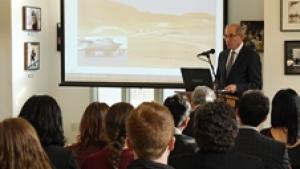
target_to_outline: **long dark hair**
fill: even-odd
[[[133,109],[134,108],[131,104],[123,102],[118,102],[120,103],[116,103],[110,107],[107,113],[105,123],[105,129],[107,136],[109,140],[108,148],[110,149],[112,153],[108,158],[108,160],[110,164],[113,169],[118,169],[122,152],[124,150],[122,150],[125,144],[126,132],[125,122],[129,114]]]
[[[296,98],[298,95],[296,91],[292,89],[282,89],[277,92],[273,98],[272,103],[271,119],[271,123],[272,127],[283,127],[287,128],[288,131],[287,136],[287,143],[291,145],[292,145],[297,142],[298,128],[298,122],[299,124],[298,117],[298,111],[296,102]]]
[[[96,146],[100,143],[106,142],[104,140],[104,118],[107,111],[109,107],[106,103],[95,102],[91,102],[87,107],[81,119],[80,126],[80,133],[78,136],[78,142],[81,148],[84,148],[90,145],[96,145]]]
[[[63,134],[62,117],[61,109],[54,98],[48,95],[34,95],[28,99],[23,106],[20,112],[19,117],[21,117],[27,120],[36,130],[43,146],[53,145],[64,146],[65,142],[65,138]]]

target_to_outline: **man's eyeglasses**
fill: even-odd
[[[233,38],[239,35],[237,34],[227,34],[229,35],[224,34],[223,37],[224,39],[229,38]]]

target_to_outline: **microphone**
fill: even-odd
[[[197,54],[197,57],[202,56],[208,56],[210,54],[214,54],[215,53],[215,49],[211,49],[206,51],[205,51],[201,53]]]

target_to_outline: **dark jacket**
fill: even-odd
[[[216,83],[217,89],[221,90],[225,87],[230,84],[236,84],[237,86],[237,91],[236,95],[240,97],[244,91],[251,89],[261,89],[262,87],[262,67],[259,55],[254,51],[248,48],[244,45],[241,49],[228,75],[228,77],[226,77],[226,65],[228,56],[230,52],[229,48],[220,53],[218,63],[218,67],[216,77]]]
[[[179,156],[190,154],[192,154],[196,152],[198,148],[194,138],[188,136],[183,134],[179,134],[175,135],[175,140],[176,138],[174,149],[171,151],[168,160],[169,158],[169,163],[173,159]]]
[[[48,155],[49,159],[53,166],[55,166],[56,169],[80,169],[74,154],[72,151],[60,146],[48,146],[44,147],[44,148],[47,155]]]
[[[286,149],[286,146],[283,144],[273,140],[261,134],[257,131],[253,129],[251,129],[241,128],[235,142],[235,145],[234,150],[240,152],[258,157],[259,158],[264,162],[264,165],[265,169],[284,169],[289,167],[290,166]]]
[[[188,155],[180,157],[176,160],[173,161],[170,165],[177,169],[263,169],[263,164],[261,160],[255,157],[243,154],[236,152],[228,151],[230,152],[204,152],[198,151],[198,152],[191,155]]]
[[[170,166],[163,164],[154,162],[149,160],[138,159],[134,161],[128,166],[128,169],[175,169]]]

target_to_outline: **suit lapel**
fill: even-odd
[[[242,59],[243,61],[243,56],[245,55],[243,55],[245,47],[244,45],[236,57],[236,59],[233,65],[232,66],[227,78],[225,79],[229,79],[232,74],[232,72],[235,72],[236,67],[237,69],[237,65],[239,65],[239,61],[240,63]],[[225,64],[225,69],[226,67],[226,62]],[[228,58],[228,55],[227,56]],[[227,62],[227,59],[226,60]]]

